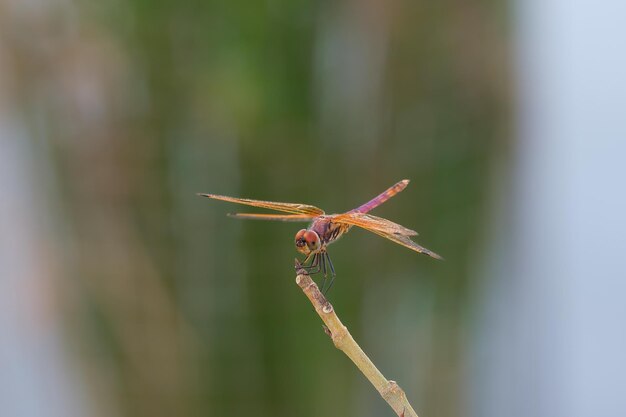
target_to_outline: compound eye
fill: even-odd
[[[303,244],[305,240],[304,236],[307,231],[306,229],[302,229],[298,231],[295,236],[295,241],[298,246],[298,243]]]
[[[320,248],[320,239],[317,233],[313,231],[305,231],[304,235],[303,236],[310,250],[316,250]]]

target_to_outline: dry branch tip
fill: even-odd
[[[297,273],[296,282],[310,301],[324,323],[323,330],[331,339],[334,345],[348,356],[372,384],[399,417],[417,417],[404,392],[395,381],[387,380],[371,361],[358,345],[336,314],[332,305],[321,292],[306,270],[302,268],[297,258],[295,264]]]

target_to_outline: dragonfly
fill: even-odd
[[[340,214],[327,214],[320,208],[307,204],[276,202],[250,199],[211,194],[198,193],[198,195],[208,198],[282,212],[280,214],[248,213],[229,213],[228,216],[241,219],[247,219],[292,222],[310,222],[309,228],[298,230],[295,236],[295,244],[296,250],[305,256],[304,260],[299,266],[303,268],[310,274],[323,273],[325,279],[321,289],[324,294],[332,287],[336,275],[334,267],[326,248],[339,239],[354,226],[367,230],[414,251],[424,254],[436,259],[443,259],[440,255],[414,242],[411,237],[419,235],[415,231],[386,219],[369,214],[370,211],[379,206],[406,188],[410,181],[405,179],[393,185],[377,196],[356,208]],[[331,276],[330,283],[325,289],[329,271]]]

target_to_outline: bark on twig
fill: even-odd
[[[416,413],[408,401],[404,392],[395,381],[387,380],[363,351],[337,316],[333,307],[320,291],[317,285],[304,269],[300,268],[299,260],[296,260],[297,275],[296,282],[310,300],[318,314],[325,324],[327,333],[337,348],[341,350],[349,357],[372,384],[383,398],[400,417],[417,417]]]

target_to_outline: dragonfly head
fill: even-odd
[[[295,234],[295,240],[296,250],[302,254],[307,255],[317,252],[321,247],[321,242],[319,236],[316,232],[310,230],[302,229]]]

